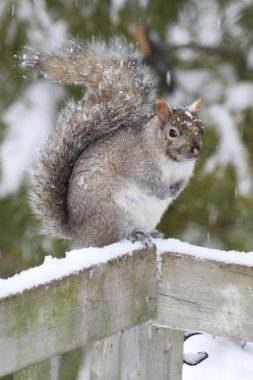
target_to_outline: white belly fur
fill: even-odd
[[[168,198],[164,200],[161,200],[156,197],[146,193],[133,183],[131,184],[126,184],[126,188],[115,196],[115,202],[129,215],[133,230],[141,230],[145,232],[150,232],[155,229],[155,228],[160,221],[164,213],[175,198]],[[186,184],[193,172],[195,161],[185,161],[179,164],[170,160],[163,161],[161,158],[160,163],[160,167],[162,171],[164,179],[167,183],[172,184],[179,180],[184,179]]]
[[[126,186],[126,189],[122,190],[117,196],[115,200],[118,205],[126,211],[130,218],[133,222],[133,229],[140,230],[146,232],[150,232],[155,229],[161,218],[164,213],[174,198],[169,198],[164,200],[160,200],[153,196],[146,194],[144,191],[133,184]]]

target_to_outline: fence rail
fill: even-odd
[[[93,344],[91,379],[126,379],[131,377],[120,377],[119,373],[130,371],[135,379],[166,379],[177,380],[181,379],[182,366],[183,330],[190,330],[204,332],[246,340],[253,340],[253,267],[202,259],[184,254],[165,252],[160,256],[158,267],[156,247],[149,247],[120,257],[105,264],[98,264],[58,280],[0,299],[0,376],[15,372],[15,379],[57,379],[57,356],[80,346]],[[125,354],[130,350],[135,353],[131,356]],[[155,364],[150,367],[150,356]]]

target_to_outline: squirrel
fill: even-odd
[[[70,240],[73,248],[94,246],[101,247],[126,238],[132,241],[141,240],[146,242],[153,237],[161,236],[155,229],[166,209],[185,187],[193,172],[196,160],[202,152],[203,138],[203,125],[198,116],[202,99],[198,99],[188,107],[173,108],[167,101],[157,98],[157,81],[150,67],[145,65],[136,46],[119,37],[114,37],[109,43],[101,42],[83,43],[74,39],[68,40],[56,48],[47,50],[28,48],[21,54],[22,66],[38,71],[42,75],[62,84],[86,87],[84,96],[78,101],[69,100],[59,115],[54,133],[50,136],[39,153],[31,184],[31,202],[35,211],[44,222],[44,227],[48,233]]]

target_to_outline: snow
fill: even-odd
[[[53,44],[61,43],[66,36],[67,31],[67,27],[66,22],[60,19],[54,20],[51,13],[47,12],[47,6],[45,1],[43,0],[32,1],[28,0],[19,0],[16,5],[15,12],[15,17],[19,20],[21,20],[28,25],[28,29],[27,33],[28,43],[30,45],[36,44],[37,46],[42,42],[44,46],[48,43]]]
[[[208,356],[209,355],[205,352],[189,353],[187,353],[185,351],[183,358],[184,356],[184,362],[188,364],[189,365],[196,365],[200,363],[201,361],[205,360]]]
[[[242,141],[239,130],[236,124],[236,120],[228,109],[219,104],[214,104],[209,106],[208,111],[210,119],[215,127],[220,137],[219,149],[206,161],[204,170],[207,174],[219,167],[224,167],[231,163],[234,167],[238,185],[238,191],[241,195],[248,196],[252,195],[252,177],[250,168],[248,164],[248,153]],[[233,98],[231,96],[230,102],[231,104]],[[245,101],[243,105],[245,106]],[[242,100],[241,105],[242,107]]]
[[[235,169],[238,195],[249,197],[252,195],[253,185],[247,149],[244,145],[238,126],[240,120],[243,116],[242,111],[252,107],[253,86],[250,81],[240,81],[232,65],[222,63],[222,58],[221,63],[212,69],[180,70],[175,70],[175,75],[179,87],[170,99],[171,104],[185,104],[190,94],[195,93],[203,97],[204,103],[201,113],[208,127],[215,128],[219,136],[218,148],[205,164],[203,174],[212,172],[217,173],[217,177],[221,178],[225,168],[230,165]],[[248,0],[238,2],[234,1],[226,5],[224,13],[217,2],[210,0],[203,1],[193,0],[181,7],[178,21],[173,25],[169,24],[167,34],[168,42],[173,45],[183,45],[193,41],[197,44],[208,46],[217,46],[222,45],[221,41],[222,31],[227,33],[237,40],[238,45],[243,49],[243,40],[244,30],[237,21],[241,11],[246,5]],[[191,49],[181,49],[176,53],[180,59],[187,62],[196,59],[197,50]],[[248,63],[252,68],[253,56],[252,49],[244,49]]]
[[[176,72],[179,88],[170,99],[171,104],[185,103],[189,100],[185,94],[191,93],[193,87],[198,95],[203,97],[204,104],[201,110],[202,119],[207,127],[215,129],[219,137],[217,150],[209,157],[204,166],[203,170],[203,174],[216,173],[218,179],[222,178],[224,169],[230,165],[234,168],[236,176],[238,195],[250,197],[253,189],[253,183],[251,171],[249,163],[249,157],[247,149],[243,141],[238,125],[243,116],[242,112],[252,107],[253,85],[248,81],[237,81],[236,74],[231,66],[222,64],[218,67],[216,71],[210,71],[205,69],[191,70],[177,70]]]
[[[6,136],[0,148],[1,175],[0,186],[0,198],[18,192],[22,185],[25,177],[31,167],[35,156],[36,150],[40,145],[43,138],[47,136],[49,132],[53,128],[58,102],[64,97],[65,91],[58,85],[44,81],[38,81],[29,86],[19,95],[19,99],[14,102],[1,116],[1,120],[6,124]],[[51,15],[47,11],[45,1],[41,0],[32,2],[29,0],[21,0],[11,6],[10,11],[15,13],[13,20],[13,24],[21,20],[27,24],[28,45],[54,43],[52,44],[60,43],[65,38],[67,29],[66,23],[61,20],[53,20]],[[3,12],[9,9],[10,5],[1,1],[0,10],[0,19]],[[23,75],[24,79],[27,77]]]
[[[183,366],[183,380],[211,380],[215,379],[230,380],[252,380],[253,376],[253,343],[248,342],[242,350],[243,342],[238,341],[226,338],[214,337],[208,334],[202,334],[189,338],[184,345],[184,352],[188,355],[188,353],[207,352],[209,356],[207,359],[198,365],[193,367],[186,365]],[[190,255],[202,260],[214,260],[220,262],[238,264],[253,267],[253,252],[224,251],[215,249],[211,249],[192,245],[175,239],[161,240],[156,238],[155,243],[160,253],[165,252],[171,252]]]
[[[233,110],[238,111],[243,111],[247,109],[252,109],[253,103],[252,98],[253,100],[253,84],[249,82],[245,81],[241,81],[241,82],[233,84],[227,89],[225,93],[226,99],[226,103],[229,109],[233,111]]]
[[[218,180],[223,177],[224,169],[231,165],[234,169],[236,177],[238,195],[250,197],[253,189],[253,183],[251,171],[249,163],[249,157],[247,149],[243,141],[238,125],[243,116],[242,112],[252,107],[253,85],[248,81],[237,81],[235,72],[231,66],[227,65],[220,65],[216,71],[211,71],[203,69],[191,70],[178,70],[175,72],[179,86],[174,95],[170,97],[170,104],[185,104],[189,100],[185,95],[191,93],[193,88],[198,95],[203,97],[204,104],[201,110],[202,120],[204,120],[206,127],[215,129],[219,137],[217,150],[211,155],[205,163],[202,174],[216,173]]]
[[[208,127],[216,129],[219,136],[218,150],[207,161],[203,174],[212,171],[218,173],[218,180],[222,179],[223,170],[230,164],[235,170],[239,195],[252,196],[252,174],[249,168],[249,159],[238,126],[242,111],[252,107],[253,85],[248,81],[239,81],[231,65],[220,64],[215,70],[175,70],[176,79],[181,87],[169,100],[175,105],[184,104],[193,100],[192,95],[203,96],[204,104],[201,112]],[[2,115],[7,125],[7,136],[0,148],[0,156],[2,176],[0,187],[0,197],[19,191],[25,175],[32,164],[36,149],[42,137],[46,136],[53,124],[57,103],[63,96],[62,90],[56,86],[42,81],[29,87],[19,96],[20,100],[12,104]],[[242,342],[221,338],[214,338],[206,334],[188,339],[185,345],[185,350],[194,352],[207,351],[209,355],[208,359],[196,367],[184,366],[183,380],[209,380],[213,379],[232,380],[253,380],[253,343],[249,343],[242,349]],[[199,43],[214,45],[220,43],[220,30],[225,28],[236,38],[243,34],[236,20],[240,10],[248,0],[226,4],[226,12],[229,17],[222,17],[219,6],[211,0],[203,2],[193,0],[191,4],[181,7],[179,23],[167,29],[171,43],[187,43],[193,40]],[[6,280],[0,280],[0,296],[4,297],[67,275],[100,262],[104,262],[110,258],[106,247],[100,250],[93,248],[67,253],[64,259],[47,257],[44,264],[39,267],[33,268]],[[9,32],[11,39],[17,18],[28,24],[28,45],[36,43],[49,42],[54,44],[61,41],[66,35],[67,26],[64,21],[53,19],[46,9],[46,1],[41,1],[19,0],[14,6],[0,1],[0,20],[8,10],[13,16],[12,27]],[[169,251],[177,253],[191,255],[200,259],[208,259],[252,266],[252,252],[244,253],[232,251],[228,252],[198,247],[172,239],[166,242],[156,241],[159,251]],[[110,17],[116,25],[119,21],[121,9],[125,6],[127,0],[112,0],[111,4]],[[185,61],[195,56],[196,51],[182,50],[177,53]],[[246,51],[248,67],[253,68],[253,48]],[[119,247],[115,247],[114,258],[121,255]],[[123,254],[138,248],[134,245],[128,247]],[[91,17],[89,7],[85,7],[85,17]],[[143,8],[148,3],[142,0]],[[84,380],[84,375],[78,378]]]
[[[51,83],[43,81],[38,81],[27,88],[22,95],[21,99],[11,105],[4,113],[2,117],[3,122],[7,125],[7,134],[1,146],[0,153],[0,160],[2,163],[2,173],[0,187],[0,198],[19,191],[24,178],[31,166],[35,155],[36,149],[41,143],[42,133],[46,136],[49,132],[53,125],[55,115],[58,101],[63,98],[64,92],[61,87]]]
[[[109,260],[118,258],[127,253],[143,248],[142,244],[138,242],[132,243],[126,240],[119,243],[115,243],[109,246],[102,248],[95,248],[93,247],[76,250],[66,253],[66,257],[60,259],[50,256],[46,256],[43,264],[37,267],[31,268],[13,276],[7,279],[0,279],[0,298],[6,297],[12,294],[21,293],[25,290],[44,284],[46,284],[54,280],[59,279],[82,270],[96,264],[106,263]]]
[[[120,21],[120,17],[119,14],[122,9],[123,9],[126,4],[126,0],[112,0],[111,3],[110,14],[110,18],[113,24],[118,25]]]
[[[193,116],[191,112],[187,110],[186,109],[185,114],[190,118],[194,117]]]
[[[130,253],[136,250],[143,248],[143,244],[139,242],[133,243],[127,240],[122,241],[102,248],[91,247],[67,252],[65,258],[57,258],[50,256],[46,256],[43,264],[37,267],[31,268],[13,276],[7,279],[0,279],[0,297],[5,297],[16,293],[20,293],[27,289],[38,286],[74,273],[90,267],[96,264],[104,263],[109,260],[118,258],[125,254]],[[186,243],[176,239],[154,239],[153,242],[157,247],[158,257],[158,266],[160,265],[159,260],[159,255],[165,252],[172,252],[182,254],[190,255],[202,260],[214,260],[220,262],[238,264],[253,267],[253,252],[224,251],[196,246]]]
[[[184,351],[194,353],[204,351],[208,353],[209,357],[204,361],[198,365],[193,367],[186,365],[183,366],[183,380],[212,380],[216,379],[229,380],[252,380],[253,376],[253,343],[249,342],[242,348],[244,342],[242,342],[226,338],[216,337],[206,334],[202,334],[189,338],[184,345]]]
[[[200,44],[213,46],[221,45],[221,39],[222,35],[221,30],[226,32],[234,38],[238,38],[242,41],[243,30],[237,21],[241,11],[250,0],[234,1],[226,4],[224,13],[222,10],[222,6],[217,2],[210,0],[201,1],[197,0],[192,0],[181,7],[177,21],[173,26],[169,25],[168,30],[170,41],[175,44],[186,44],[192,41]]]
[[[183,370],[183,380],[210,380],[223,378],[221,380],[252,380],[253,366],[253,343],[248,343],[242,348],[244,342],[235,341],[231,339],[216,337],[206,334],[202,334],[197,336],[189,338],[184,345],[184,349],[186,356],[203,351],[208,353],[209,358],[195,367],[184,365]],[[27,289],[44,284],[90,267],[93,265],[107,262],[109,260],[118,258],[125,254],[130,253],[144,247],[140,242],[132,243],[126,240],[103,248],[88,248],[72,251],[67,253],[65,258],[59,259],[47,256],[44,263],[38,267],[32,268],[5,280],[0,280],[0,297],[4,298],[12,294],[20,293]],[[195,246],[175,239],[161,240],[163,239],[155,239],[154,242],[158,250],[158,254],[164,252],[173,252],[183,254],[191,255],[202,260],[206,260],[210,259],[222,262],[253,266],[253,252],[246,253],[234,251],[223,251]],[[85,356],[77,379],[88,379],[91,358],[89,350]],[[92,277],[92,268],[90,274]]]
[[[161,239],[154,239],[154,242],[157,248],[160,253],[167,252],[182,254],[190,255],[199,259],[204,260],[214,260],[218,262],[229,263],[250,266],[248,267],[253,267],[253,252],[226,251],[196,246],[176,239],[169,239],[165,240]]]

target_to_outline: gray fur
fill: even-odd
[[[23,54],[23,66],[29,67],[61,83],[85,86],[87,90],[85,96],[79,102],[69,101],[59,116],[55,131],[41,149],[32,181],[31,202],[36,213],[43,219],[45,230],[53,235],[70,239],[75,247],[86,246],[103,246],[133,235],[136,231],[148,234],[152,231],[168,205],[181,191],[188,181],[194,165],[189,149],[193,144],[202,145],[202,126],[195,114],[188,116],[189,112],[181,108],[174,111],[168,124],[161,130],[158,119],[154,114],[154,108],[156,97],[156,79],[149,68],[144,65],[138,52],[133,45],[128,45],[123,39],[115,38],[107,46],[105,43],[86,45],[74,40],[67,41],[59,48],[40,51],[29,49]],[[181,134],[177,141],[168,137],[169,130],[175,124]],[[156,217],[152,220],[153,210]],[[147,212],[147,224],[145,218]]]
[[[41,149],[32,181],[31,201],[34,209],[44,222],[44,227],[47,232],[60,237],[71,238],[69,233],[68,212],[66,203],[70,176],[75,162],[80,153],[93,141],[127,124],[133,123],[153,113],[156,94],[156,80],[149,69],[142,64],[140,55],[133,45],[127,45],[125,40],[116,38],[108,46],[104,43],[89,45],[83,45],[79,42],[74,40],[67,41],[60,47],[46,51],[28,49],[22,54],[23,60],[23,66],[32,68],[62,83],[75,84],[86,86],[88,90],[85,96],[79,102],[69,101],[58,118],[55,132],[49,138]],[[59,72],[59,64],[61,64],[61,69]]]

